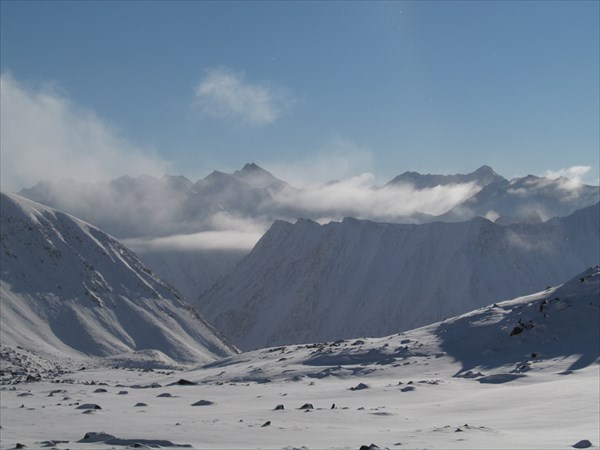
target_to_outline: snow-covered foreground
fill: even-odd
[[[2,448],[13,448],[18,442],[32,448],[46,446],[58,448],[119,448],[135,444],[166,447],[186,445],[196,448],[355,448],[373,443],[382,448],[568,448],[574,445],[599,445],[600,268],[596,267],[558,288],[498,304],[422,328],[382,338],[374,338],[256,350],[185,371],[146,371],[117,368],[90,367],[65,373],[46,371],[41,382],[11,384],[15,369],[3,367],[3,384],[1,394]],[[3,349],[3,364],[17,363],[19,350]]]
[[[123,440],[122,444],[144,443],[170,447],[187,444],[195,448],[357,448],[373,443],[382,448],[566,448],[585,438],[598,446],[598,365],[592,366],[567,376],[557,374],[548,369],[505,384],[484,384],[470,379],[450,378],[437,371],[440,366],[431,362],[429,366],[416,365],[407,370],[394,370],[379,374],[318,379],[305,378],[295,382],[212,384],[193,386],[165,386],[179,379],[181,374],[140,373],[121,370],[94,370],[70,375],[75,384],[37,383],[17,386],[14,391],[2,391],[2,448],[13,448],[18,442],[33,448],[44,446],[45,441],[70,441],[48,445],[57,448],[96,448],[115,447],[118,441],[99,443],[84,439],[89,432],[104,432]],[[165,384],[162,388],[135,389],[128,386],[154,382]],[[369,389],[353,391],[347,389],[361,380],[367,384]],[[102,410],[83,410],[76,407],[89,403],[98,404]],[[202,399],[215,403],[207,406],[191,406]],[[307,411],[298,409],[307,402],[315,408]],[[105,386],[82,384],[91,381],[109,383]],[[284,405],[284,410],[273,410],[278,404]],[[94,393],[100,387],[109,392]],[[173,397],[157,397],[168,393]],[[403,392],[408,386],[415,390]]]

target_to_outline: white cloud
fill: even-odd
[[[559,187],[565,191],[571,192],[575,192],[581,188],[583,183],[588,182],[588,184],[597,184],[597,182],[589,182],[587,179],[588,175],[591,175],[592,167],[588,166],[572,166],[572,167],[556,170],[547,170],[544,174],[545,177],[552,179],[557,179],[559,182]]]
[[[372,174],[366,173],[358,176],[349,178],[338,182],[302,190],[288,190],[275,194],[275,200],[282,207],[294,208],[298,211],[304,211],[304,216],[322,222],[324,218],[339,220],[345,216],[375,220],[392,221],[418,212],[436,215],[441,214],[473,195],[481,188],[474,183],[443,185],[418,190],[408,185],[385,186],[380,188],[372,187],[374,179]]]
[[[250,251],[260,238],[268,229],[270,222],[248,217],[242,217],[229,214],[225,212],[217,212],[208,218],[206,226],[211,229],[189,234],[180,234],[148,239],[132,239],[125,242],[132,247],[140,251],[167,250],[186,251],[209,250],[221,250]]]
[[[267,83],[259,84],[253,84],[245,80],[244,75],[225,68],[214,68],[206,71],[205,75],[195,89],[196,100],[204,113],[213,117],[236,118],[253,125],[266,125],[274,122],[283,114],[289,110],[292,101],[292,97],[289,91],[283,88],[273,86]]]
[[[200,250],[235,250],[250,251],[263,234],[261,232],[249,231],[237,231],[230,230],[226,231],[206,231],[197,233],[182,235],[173,235],[165,237],[153,238],[135,238],[125,239],[124,243],[135,251],[141,254],[154,251],[171,251],[192,252]]]
[[[42,180],[54,180],[69,178],[90,181],[105,180],[126,174],[134,175],[143,173],[160,174],[166,171],[168,165],[159,158],[127,141],[115,130],[92,112],[75,104],[66,96],[50,89],[29,90],[8,74],[4,73],[0,76],[1,180],[3,189],[13,190],[32,185]]]
[[[575,181],[582,182],[586,175],[590,173],[592,169],[590,166],[572,166],[572,167],[555,170],[548,170],[544,172],[544,176],[551,179],[557,179],[555,178],[565,177]]]

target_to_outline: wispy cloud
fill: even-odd
[[[125,174],[139,174],[143,173],[160,174],[168,170],[168,164],[148,150],[142,149],[125,139],[112,127],[92,112],[76,104],[65,95],[49,88],[31,89],[24,86],[7,73],[3,73],[0,78],[0,114],[2,161],[0,174],[3,189],[14,190],[34,184],[41,180],[54,180],[69,178],[93,181],[113,178]]]
[[[581,187],[581,185],[587,181],[587,176],[592,172],[592,167],[588,166],[571,166],[573,167],[555,170],[547,170],[544,174],[545,177],[552,179],[559,179],[560,183],[559,186],[566,191],[572,191]],[[597,180],[596,182],[591,182],[591,184],[597,184]]]
[[[564,177],[568,178],[572,180],[582,182],[586,175],[590,173],[592,169],[590,166],[572,166],[572,167],[555,170],[548,170],[544,172],[544,176],[548,178],[553,179]]]
[[[209,116],[221,118],[234,118],[253,125],[267,125],[273,123],[290,109],[292,101],[292,96],[289,90],[266,83],[252,83],[246,80],[244,74],[235,72],[227,68],[221,67],[207,70],[195,90],[195,98],[203,113]]]
[[[268,170],[295,186],[305,188],[318,186],[332,180],[341,180],[354,177],[371,171],[373,164],[373,153],[370,148],[362,147],[347,139],[336,135],[328,139],[319,149],[293,161],[273,161],[264,163],[264,167]]]

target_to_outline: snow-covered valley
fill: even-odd
[[[593,268],[559,287],[495,305],[418,329],[385,337],[261,349],[184,370],[147,370],[73,365],[62,373],[48,371],[41,381],[12,384],[3,366],[1,448],[14,448],[18,443],[29,448],[50,447],[60,449],[147,447],[176,448],[341,448],[356,449],[374,444],[381,448],[585,448],[599,445],[599,336],[600,268]]]

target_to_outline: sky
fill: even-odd
[[[216,169],[229,172],[253,161],[295,185],[372,173],[376,183],[383,183],[408,169],[426,173],[467,173],[486,163],[507,178],[529,174],[559,176],[565,174],[598,185],[600,161],[599,33],[600,1],[544,1],[252,2],[143,2],[0,1],[1,123],[1,188],[17,190],[45,179],[67,178],[105,180],[128,174],[183,174],[194,181]]]

